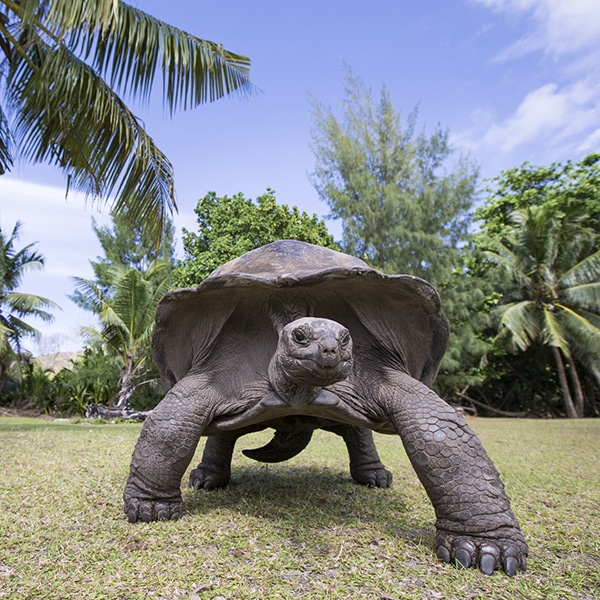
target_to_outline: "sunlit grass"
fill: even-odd
[[[396,437],[376,436],[382,459],[395,476],[393,490],[366,489],[351,482],[343,441],[330,433],[317,432],[307,450],[293,460],[277,465],[258,464],[243,456],[240,449],[262,445],[271,436],[267,431],[242,439],[235,453],[231,486],[215,492],[184,491],[185,511],[179,522],[130,525],[122,513],[121,495],[140,425],[122,424],[104,426],[0,417],[0,598],[96,599],[335,598],[370,598],[461,599],[467,598],[590,599],[600,596],[600,421],[470,420],[500,471],[530,547],[529,571],[511,579],[497,573],[489,578],[474,570],[462,571],[437,562],[433,545],[433,510]]]

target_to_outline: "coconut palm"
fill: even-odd
[[[496,341],[503,342],[513,351],[524,351],[536,342],[551,347],[562,391],[565,410],[569,417],[583,417],[584,398],[575,362],[575,357],[597,378],[597,366],[600,356],[600,251],[593,251],[593,232],[581,226],[583,215],[571,214],[560,218],[548,204],[514,212],[512,216],[512,227],[499,239],[488,239],[487,259],[498,267],[502,268],[507,278],[503,297],[495,310],[499,320],[499,331]],[[566,373],[570,376],[571,386]]]
[[[145,374],[149,356],[150,338],[154,323],[154,312],[161,297],[168,291],[171,277],[171,264],[167,261],[159,261],[150,266],[146,271],[125,267],[114,267],[110,277],[111,284],[109,293],[105,293],[96,282],[81,278],[73,278],[78,292],[86,299],[88,306],[93,306],[101,323],[101,329],[86,328],[86,332],[91,341],[100,341],[110,356],[114,357],[120,368],[120,373],[117,406],[121,408],[127,408],[141,376]]]
[[[18,358],[22,350],[22,342],[24,338],[39,336],[38,330],[24,320],[34,317],[47,322],[53,321],[53,317],[46,309],[58,307],[51,300],[35,295],[16,291],[20,285],[23,277],[26,272],[33,269],[42,269],[44,265],[44,257],[32,248],[34,244],[30,244],[20,249],[16,249],[16,243],[19,237],[21,223],[17,221],[10,235],[6,236],[0,227],[0,391],[6,382],[10,366],[18,363]]]
[[[155,80],[163,83],[164,106],[171,112],[216,100],[232,92],[250,93],[249,59],[225,50],[221,45],[200,39],[165,23],[119,0],[0,0],[0,174],[9,171],[17,154],[30,161],[53,163],[67,174],[68,184],[96,198],[113,196],[115,211],[128,214],[133,222],[142,222],[159,234],[167,216],[175,206],[172,166],[119,95],[148,100]]]

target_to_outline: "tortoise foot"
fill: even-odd
[[[198,490],[202,489],[211,490],[225,487],[229,484],[230,478],[230,474],[228,471],[218,470],[214,470],[200,463],[197,468],[193,469],[190,474],[189,485],[190,488]]]
[[[443,562],[452,563],[461,568],[478,567],[485,575],[492,575],[495,570],[502,570],[509,576],[515,576],[519,570],[525,571],[528,549],[520,530],[516,528],[503,528],[503,529],[479,535],[456,534],[438,529],[436,537],[437,555]]]
[[[134,523],[139,521],[146,522],[172,520],[177,520],[181,517],[182,501],[171,501],[142,499],[131,497],[125,497],[124,511],[127,516],[130,523]]]
[[[393,479],[392,473],[386,469],[382,464],[380,467],[364,467],[351,469],[351,476],[357,483],[371,487],[386,488],[391,488]]]

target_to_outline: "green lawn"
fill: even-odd
[[[347,459],[341,438],[319,431],[306,451],[289,462],[278,465],[260,465],[241,455],[241,449],[264,443],[270,436],[267,431],[241,440],[235,454],[232,485],[217,492],[184,492],[185,511],[181,521],[130,525],[122,512],[121,495],[139,428],[136,424],[105,425],[0,417],[0,598],[146,599],[303,598],[528,599],[600,599],[600,420],[559,421],[470,419],[500,471],[530,547],[528,573],[509,578],[498,573],[489,578],[475,570],[461,570],[438,562],[433,545],[433,510],[396,437],[376,436],[382,459],[395,476],[393,490],[367,489],[353,483],[346,469]]]

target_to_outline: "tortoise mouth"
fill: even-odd
[[[306,384],[320,386],[329,385],[347,378],[351,369],[352,361],[343,359],[334,361],[330,359],[322,360],[311,358],[297,358],[288,373],[289,379]]]

